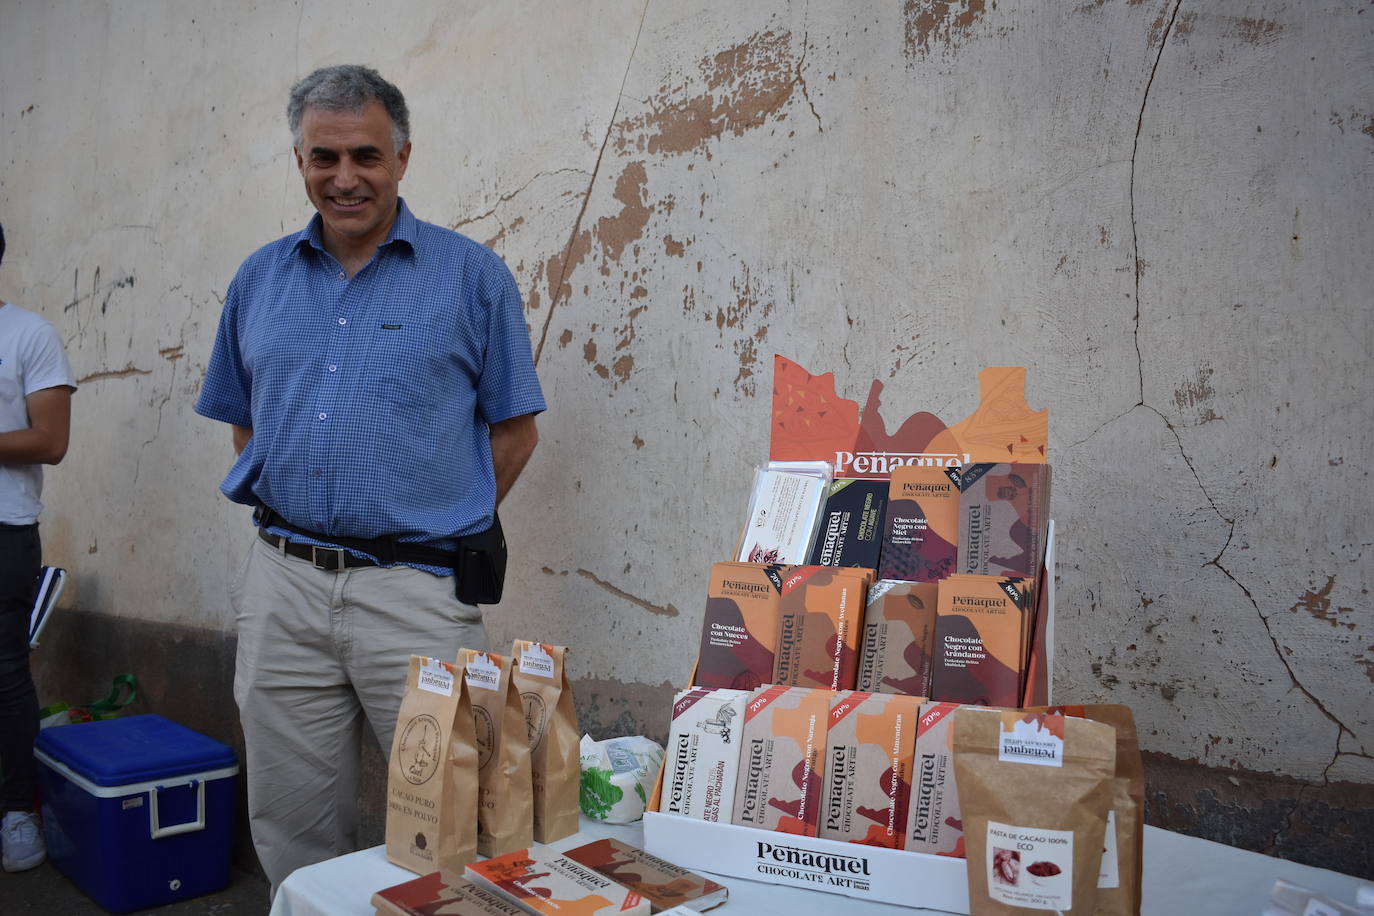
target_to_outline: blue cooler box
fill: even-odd
[[[97,903],[115,913],[153,907],[222,890],[228,883],[234,813],[234,777],[238,772],[238,761],[230,747],[154,714],[48,728],[40,732],[35,746],[49,859]]]

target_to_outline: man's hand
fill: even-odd
[[[240,455],[253,435],[252,428],[232,425],[233,444],[236,455]]]
[[[68,448],[70,427],[70,410],[72,389],[65,386],[37,390],[26,397],[25,402],[31,428],[0,433],[0,465],[57,464],[64,458]]]
[[[489,426],[496,485],[496,501],[498,506],[522,471],[539,441],[534,414],[525,414]]]

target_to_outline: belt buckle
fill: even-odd
[[[345,568],[346,551],[340,548],[332,548],[322,547],[311,545],[311,561],[315,568],[325,571],[339,571]],[[333,563],[328,562],[332,558]]]

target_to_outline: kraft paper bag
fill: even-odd
[[[388,765],[386,832],[386,856],[391,862],[422,875],[442,869],[459,871],[476,857],[478,759],[473,720],[461,666],[424,656],[412,656]]]
[[[525,718],[531,753],[531,776],[533,792],[533,833],[536,843],[550,843],[576,832],[579,828],[580,800],[579,731],[572,692],[565,671],[567,648],[515,639],[512,651],[514,670],[512,676],[519,692]]]
[[[971,916],[1042,913],[1048,910],[1071,916],[1097,914],[1097,896],[1116,760],[1116,731],[1111,725],[1054,713],[1036,713],[1010,709],[963,707],[955,713],[953,741],[954,763],[966,844],[966,862]]]
[[[482,856],[493,857],[527,847],[533,842],[533,815],[531,755],[520,697],[512,679],[512,658],[493,653],[462,649],[459,658],[465,665],[466,681],[473,717],[478,756],[478,799],[477,850]]]
[[[1112,808],[1099,878],[1097,912],[1101,916],[1134,916],[1141,911],[1143,879],[1143,838],[1145,777],[1134,718],[1129,707],[1122,705],[1082,705],[1027,708],[1028,712],[1056,712],[1109,724],[1116,729],[1117,743],[1115,774],[1112,783]]]

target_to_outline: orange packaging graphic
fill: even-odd
[[[1035,590],[1033,580],[974,575],[954,575],[940,582],[938,594],[935,663],[930,694],[935,700],[982,705],[1017,707],[1022,693],[1029,625],[1029,606]]]
[[[960,857],[964,857],[965,843],[953,763],[953,741],[952,722],[959,705],[952,703],[926,703],[920,707],[914,756],[909,822],[905,848],[911,851]]]
[[[825,762],[824,751],[829,710],[830,691],[771,685],[754,692],[746,706],[744,730],[733,820],[738,825],[808,836],[817,836]]]
[[[923,696],[930,696],[935,637],[938,584],[882,580],[870,587],[864,623],[856,690]]]
[[[871,570],[849,567],[795,566],[784,575],[780,599],[777,649],[771,683],[829,689],[853,689],[857,671],[858,649],[867,590],[873,575]]]
[[[887,694],[847,691],[834,694],[830,708],[823,812],[819,829],[819,837],[898,849],[905,846],[913,757],[920,698]]]
[[[703,622],[696,680],[696,686],[750,690],[773,681],[783,577],[794,567],[732,562],[721,562],[712,567],[706,611]]]
[[[928,582],[938,581],[956,571],[956,558],[959,530],[960,472],[957,468],[905,465],[892,470],[879,571],[880,578]]]
[[[470,864],[466,870],[467,877],[479,886],[490,889],[532,913],[548,916],[651,916],[650,903],[638,893],[611,880],[594,870],[543,845],[535,844],[528,848]]]

